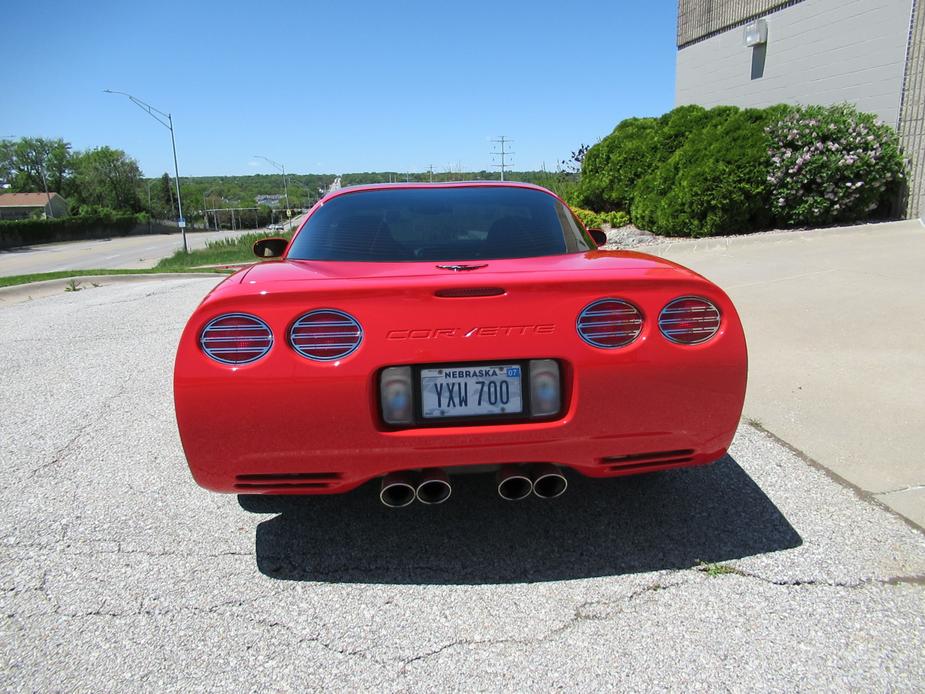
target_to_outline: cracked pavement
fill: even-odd
[[[879,504],[844,487],[760,430],[743,423],[729,457],[710,467],[607,481],[572,479],[561,499],[508,504],[496,499],[491,479],[477,475],[457,479],[452,500],[441,506],[387,511],[369,486],[343,496],[287,499],[214,495],[196,487],[185,466],[172,411],[171,374],[175,345],[187,316],[215,279],[180,279],[105,286],[0,308],[0,356],[5,367],[0,399],[0,444],[5,474],[0,522],[0,686],[6,690],[208,690],[507,691],[664,689],[677,690],[922,690],[925,682],[925,536]]]

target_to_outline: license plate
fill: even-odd
[[[515,414],[523,412],[522,386],[522,367],[518,364],[500,365],[477,365],[436,368],[425,368],[421,370],[422,416],[428,418],[461,417]]]

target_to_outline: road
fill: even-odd
[[[922,346],[925,342],[925,321],[921,320],[925,297],[922,269],[925,264],[925,228],[917,221],[800,232],[784,232],[717,240],[683,241],[642,248],[686,265],[718,283],[730,294],[741,316],[749,343],[749,382],[745,413],[808,455],[925,528],[925,400],[922,393],[925,374]]]
[[[81,269],[116,269],[153,268],[160,259],[171,255],[182,247],[180,234],[158,234],[36,245],[7,250],[0,250],[0,276],[18,275]],[[187,234],[189,248],[193,250],[204,248],[207,242],[253,232],[253,230],[242,231],[198,232]]]
[[[172,410],[171,369],[178,336],[188,315],[215,279],[170,279],[91,288],[0,307],[0,363],[4,363],[4,386],[0,391],[0,451],[5,479],[0,492],[0,686],[6,690],[162,691],[171,690],[435,691],[814,690],[920,691],[925,678],[925,537],[891,512],[858,496],[766,434],[744,423],[728,458],[705,468],[608,481],[571,480],[567,494],[552,502],[503,503],[483,476],[463,477],[446,505],[390,511],[380,506],[370,485],[340,497],[281,500],[214,495],[196,487],[186,469]]]
[[[0,251],[0,276],[24,275],[67,270],[98,269],[137,269],[154,267],[160,259],[171,255],[182,247],[180,234],[151,235],[122,237],[35,245]],[[235,231],[221,231],[189,232],[187,237],[190,250],[202,249],[210,241],[261,231],[271,234],[265,230],[246,229]],[[291,228],[296,230],[306,215],[302,213],[292,219]],[[329,187],[329,192],[340,188],[340,176]]]

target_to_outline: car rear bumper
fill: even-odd
[[[553,421],[512,424],[491,424],[393,430],[378,419],[376,374],[383,365],[355,364],[350,368],[313,368],[272,376],[252,366],[234,371],[202,363],[206,358],[193,347],[179,353],[174,387],[180,434],[192,474],[199,485],[211,490],[232,493],[327,494],[347,492],[371,479],[396,471],[436,468],[451,469],[546,462],[566,467],[589,477],[608,477],[711,463],[725,454],[739,421],[745,388],[744,342],[741,350],[693,348],[684,359],[633,359],[607,354],[577,360],[555,355],[534,355],[557,358],[564,367],[564,411]]]

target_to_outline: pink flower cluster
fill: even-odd
[[[902,161],[895,134],[889,127],[877,122],[870,116],[843,105],[834,107],[806,107],[793,110],[778,122],[765,129],[769,139],[767,180],[772,208],[776,215],[790,223],[822,223],[862,216],[876,209],[889,182],[902,177]]]

